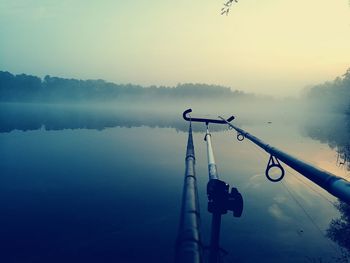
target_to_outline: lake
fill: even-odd
[[[1,173],[0,194],[0,239],[1,245],[0,262],[174,262],[174,248],[178,229],[184,173],[188,123],[181,119],[183,109],[170,110],[164,114],[146,109],[116,108],[91,107],[7,104],[2,104],[0,116],[0,169]],[[213,126],[212,140],[219,176],[223,180],[239,189],[244,198],[244,210],[241,218],[234,218],[231,213],[223,216],[221,232],[221,247],[227,251],[224,262],[335,262],[343,253],[338,245],[325,236],[332,220],[341,217],[333,203],[336,199],[285,165],[287,176],[279,183],[269,183],[264,174],[269,156],[247,140],[238,143],[235,133],[225,127]],[[316,166],[345,178],[349,178],[350,172],[338,162],[336,149],[325,141],[312,139],[306,126],[280,115],[268,119],[258,116],[262,121],[244,121],[237,116],[237,121],[241,127],[268,143]],[[207,211],[206,185],[208,180],[207,161],[203,127],[195,124],[194,141],[196,157],[196,170],[201,209],[201,232],[204,243],[209,244],[211,216]],[[211,112],[213,118],[222,112]]]

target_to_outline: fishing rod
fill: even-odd
[[[227,183],[219,179],[217,171],[211,139],[211,135],[209,131],[209,123],[224,124],[233,120],[235,116],[232,116],[226,120],[209,119],[201,118],[193,118],[190,116],[186,116],[193,110],[189,109],[183,112],[183,117],[185,120],[190,122],[190,128],[192,122],[201,122],[206,124],[206,132],[204,140],[206,141],[208,162],[208,168],[209,180],[207,184],[208,210],[212,215],[211,234],[209,250],[209,263],[215,263],[219,262],[220,256],[220,247],[219,243],[221,223],[221,216],[229,211],[232,211],[234,217],[239,217],[242,215],[243,207],[243,200],[242,196],[234,186],[229,192],[230,187]]]
[[[189,109],[183,112],[183,118],[190,123],[189,134],[186,155],[186,169],[184,183],[181,214],[179,231],[176,248],[176,262],[192,262],[201,263],[203,259],[203,252],[204,248],[201,241],[199,228],[200,224],[200,219],[197,189],[195,171],[195,159],[192,132],[192,122],[200,122],[205,123],[206,127],[205,138],[207,149],[209,182],[207,184],[208,210],[212,215],[211,233],[209,251],[209,263],[216,263],[220,262],[220,254],[221,250],[219,245],[221,221],[221,217],[229,211],[233,211],[233,216],[238,217],[242,216],[243,206],[243,198],[236,188],[232,188],[229,192],[229,185],[219,179],[212,144],[212,140],[209,128],[209,123],[222,124],[226,124],[237,132],[237,140],[242,141],[246,138],[270,154],[270,157],[265,172],[267,179],[273,182],[278,182],[282,180],[285,174],[284,169],[280,162],[284,163],[327,191],[334,196],[350,205],[350,183],[342,178],[313,166],[266,143],[260,139],[231,123],[234,118],[233,116],[227,119],[219,116],[219,119],[193,118],[189,115],[193,110]],[[276,177],[271,174],[271,168],[278,168],[280,171],[280,175]]]
[[[237,140],[242,141],[246,138],[270,154],[270,156],[265,173],[267,179],[273,182],[277,182],[282,180],[285,174],[284,168],[282,166],[279,161],[284,163],[304,176],[327,191],[332,195],[336,197],[350,205],[350,183],[347,181],[329,172],[320,169],[278,149],[264,142],[258,138],[233,124],[228,119],[226,120],[220,116],[218,117],[229,126],[229,128],[237,131]],[[270,174],[271,168],[278,168],[281,173],[278,177],[274,177]]]
[[[219,179],[212,146],[211,139],[211,135],[209,131],[209,125],[207,122],[206,126],[206,130],[205,139],[207,146],[208,169],[209,173],[209,181],[207,185],[208,205],[208,210],[212,215],[211,235],[210,244],[209,262],[214,263],[219,262],[220,252],[220,247],[219,242],[220,236],[221,216],[229,211],[232,211],[234,217],[240,217],[242,213],[243,209],[243,199],[241,195],[236,188],[232,188],[230,193],[229,190],[229,185],[225,182]]]
[[[199,226],[200,226],[200,216],[196,178],[195,171],[195,154],[192,133],[192,127],[190,123],[185,162],[186,164],[184,181],[181,212],[180,223],[176,245],[175,262],[178,263],[198,263],[202,262],[202,245]]]

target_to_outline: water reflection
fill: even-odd
[[[80,106],[67,106],[1,105],[0,116],[0,165],[1,173],[0,196],[0,241],[4,249],[0,256],[1,262],[172,262],[180,205],[184,166],[184,157],[187,134],[173,129],[187,131],[188,127],[180,115],[185,106],[177,111],[163,113],[146,109],[115,108]],[[213,134],[213,144],[220,178],[239,188],[245,199],[245,210],[242,218],[234,220],[229,216],[223,218],[222,247],[229,252],[227,262],[306,262],[322,258],[324,262],[331,262],[336,254],[329,243],[288,194],[282,184],[270,184],[263,175],[268,157],[260,152],[249,142],[237,142],[230,130]],[[271,124],[267,122],[245,126],[248,131],[269,143],[310,162],[326,159],[333,153],[330,149],[299,134],[296,125],[273,120]],[[332,219],[338,217],[337,211],[327,200],[334,201],[328,194],[315,187],[307,181],[290,171],[283,182],[308,212],[321,230],[326,230]],[[206,211],[207,199],[205,192],[207,180],[206,150],[202,132],[194,134],[199,193],[201,205],[202,227],[204,240],[208,245],[208,230],[210,226],[210,217]],[[323,156],[313,154],[319,152],[328,153]],[[204,130],[203,124],[196,128]]]
[[[321,116],[317,115],[313,115],[308,117],[307,122],[303,123],[303,128],[308,136],[323,143],[326,143],[333,149],[337,152],[337,165],[341,167],[345,167],[350,170],[350,115],[342,114],[322,114]]]
[[[345,203],[341,201],[339,201],[336,205],[337,208],[340,212],[340,217],[332,220],[328,229],[327,230],[327,236],[343,248],[344,248],[342,256],[338,258],[338,262],[348,262],[349,259],[350,261],[350,206]]]
[[[146,111],[133,110],[132,108],[118,107],[111,108],[105,107],[93,107],[90,105],[49,105],[27,104],[1,104],[0,117],[0,121],[1,125],[0,132],[9,132],[13,130],[20,130],[24,131],[41,129],[50,130],[77,129],[92,129],[101,130],[110,127],[139,127],[144,125],[151,127],[173,127],[183,129],[184,125],[180,118],[176,119],[173,115],[168,118],[162,118],[161,114],[154,112],[150,113]]]
[[[80,129],[91,129],[100,130],[112,127],[124,127],[128,128],[144,126],[166,128],[174,128],[180,131],[187,131],[187,125],[183,120],[180,111],[166,111],[144,107],[138,108],[139,107],[112,106],[86,105],[82,104],[78,105],[32,104],[0,103],[0,132],[10,132],[14,130],[18,130],[25,131],[42,129],[47,130]],[[204,131],[203,125],[194,124],[193,128],[195,132]],[[223,130],[224,128],[219,125],[213,125],[212,128],[213,131]]]
[[[302,123],[302,128],[307,136],[326,144],[337,153],[336,158],[336,164],[339,168],[343,168],[350,170],[350,114],[337,114],[323,114],[319,115],[313,114],[307,116],[306,121]],[[326,236],[342,247],[341,256],[335,257],[335,261],[345,263],[349,262],[350,258],[350,206],[342,201],[333,202],[341,215],[338,218],[332,219],[326,232]]]

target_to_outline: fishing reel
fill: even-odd
[[[229,211],[232,211],[234,217],[241,217],[243,210],[243,200],[242,195],[238,192],[237,188],[231,188],[231,193],[229,191],[230,186],[223,181],[216,179],[212,179],[207,183],[208,206],[208,212],[213,213],[225,214]]]

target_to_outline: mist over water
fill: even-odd
[[[176,87],[142,87],[130,85],[125,86],[101,81],[82,81],[48,77],[43,80],[27,75],[14,75],[4,72],[0,77],[2,95],[0,106],[0,169],[1,173],[0,196],[0,242],[5,251],[0,254],[1,262],[173,262],[179,220],[188,124],[181,116],[185,109],[192,108],[191,117],[212,118],[236,116],[232,122],[272,146],[343,178],[349,179],[349,149],[350,121],[346,96],[350,73],[341,79],[310,90],[299,98],[279,99],[234,91],[224,87],[201,84],[183,84]],[[282,182],[271,184],[264,175],[269,158],[268,154],[248,141],[238,142],[235,133],[225,125],[210,125],[215,156],[220,179],[239,189],[244,198],[244,210],[242,218],[233,218],[231,214],[223,215],[220,245],[228,252],[225,259],[229,262],[346,262],[349,257],[350,243],[345,234],[350,228],[350,211],[344,203],[339,203],[334,197],[285,165],[286,175]],[[204,245],[209,244],[211,216],[207,211],[206,185],[208,181],[206,149],[204,139],[205,124],[193,123],[197,175],[201,212],[201,228]],[[23,80],[27,81],[29,86],[20,86]]]
[[[185,131],[187,131],[187,126],[182,117],[182,112],[189,108],[193,109],[193,115],[203,117],[218,118],[219,115],[224,117],[235,116],[235,122],[242,123],[248,123],[257,122],[266,123],[277,118],[287,121],[295,121],[301,115],[296,111],[291,109],[295,108],[296,102],[281,101],[273,99],[263,100],[259,99],[255,100],[247,100],[217,99],[213,100],[207,99],[196,101],[169,99],[162,101],[155,99],[145,101],[128,101],[119,100],[109,103],[82,103],[74,104],[70,103],[58,104],[26,103],[1,103],[0,119],[2,132],[8,132],[15,129],[22,130],[34,130],[42,128],[49,130],[84,128],[91,129],[101,129],[111,127],[131,127],[143,125],[147,126],[170,127]]]
[[[267,143],[315,166],[348,180],[350,175],[350,67],[349,5],[347,1],[240,1],[236,0],[214,1],[56,1],[38,0],[32,1],[0,0],[0,263],[99,263],[174,262],[185,168],[185,155],[189,124],[181,117],[184,110],[192,108],[191,117],[212,118],[235,116],[233,123]],[[219,178],[238,189],[245,201],[242,218],[235,218],[229,213],[223,216],[220,241],[223,259],[219,262],[314,263],[350,263],[350,206],[340,201],[284,164],[285,176],[281,182],[271,183],[264,175],[270,155],[247,140],[237,141],[237,134],[226,125],[209,125]],[[207,259],[210,239],[211,215],[208,211],[207,185],[208,181],[207,149],[204,140],[206,126],[202,123],[192,123],[196,161],[196,179],[199,194],[202,244]]]
[[[307,105],[300,100],[279,100],[268,98],[253,100],[234,100],[230,99],[189,101],[185,99],[134,101],[118,101],[111,103],[49,104],[31,103],[2,103],[0,112],[1,134],[0,166],[2,175],[1,194],[1,239],[6,251],[0,256],[3,262],[78,262],[137,262],[141,261],[173,262],[180,208],[188,125],[182,118],[182,111],[192,107],[194,117],[236,116],[235,123],[274,146],[279,147],[289,153],[345,178],[349,175],[348,171],[337,164],[337,152],[344,141],[332,141],[333,133],[326,133],[324,115],[310,113],[307,117],[304,110]],[[324,236],[332,220],[340,216],[338,211],[330,202],[337,201],[327,193],[289,169],[283,184],[292,192],[292,198],[281,183],[272,184],[263,176],[269,156],[247,141],[240,143],[235,140],[236,134],[221,125],[212,125],[214,150],[220,178],[238,188],[243,195],[245,208],[242,218],[236,219],[229,215],[223,216],[221,246],[230,253],[226,257],[228,261],[249,262],[305,262],[322,258],[329,262],[343,255],[337,245]],[[207,198],[205,192],[207,180],[206,152],[203,137],[204,125],[194,124],[194,134],[202,223],[203,241],[209,243],[210,215],[206,210]],[[328,122],[338,126],[338,134],[346,134],[346,128],[329,117]],[[310,220],[303,210],[304,208],[315,223]],[[302,203],[303,209],[292,199]]]

